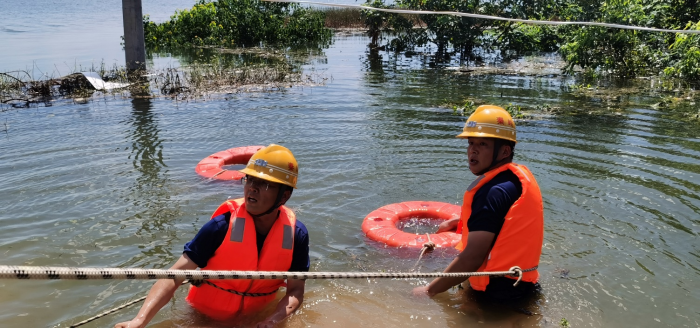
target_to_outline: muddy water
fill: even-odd
[[[314,71],[328,78],[327,86],[268,93],[237,94],[212,100],[183,102],[160,99],[101,98],[86,104],[70,104],[0,112],[0,250],[4,264],[29,265],[168,268],[181,253],[183,247],[222,200],[243,195],[239,184],[205,180],[194,173],[196,163],[213,152],[237,146],[280,143],[293,150],[300,164],[299,187],[289,203],[310,230],[312,271],[407,271],[414,266],[419,252],[386,248],[366,239],[359,227],[365,215],[384,204],[410,200],[432,200],[458,204],[473,177],[467,170],[465,141],[454,138],[467,118],[435,105],[471,96],[504,105],[566,102],[592,108],[601,105],[574,99],[561,89],[568,81],[560,78],[504,76],[467,76],[448,71],[416,68],[425,58],[398,60],[383,53],[378,56],[366,54],[364,36],[342,36],[313,63]],[[554,327],[565,317],[574,327],[699,326],[700,271],[700,126],[672,120],[644,104],[655,102],[642,96],[615,115],[538,116],[518,122],[517,161],[529,167],[538,179],[545,202],[545,242],[540,269],[543,293],[527,308],[536,315],[465,307],[461,290],[452,290],[432,300],[410,298],[410,290],[426,280],[352,280],[308,281],[303,308],[283,325],[289,327],[386,327],[529,326]],[[136,281],[0,281],[1,327],[63,327],[141,296],[152,283]],[[153,327],[224,326],[199,317],[184,303],[184,287],[153,321]],[[426,256],[419,265],[421,271],[441,271],[456,253],[448,250]],[[138,306],[90,323],[87,327],[106,327],[135,316]]]

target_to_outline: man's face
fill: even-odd
[[[244,198],[247,211],[254,215],[262,214],[273,206],[277,197],[280,188],[280,184],[271,182],[250,176],[247,176],[244,188]]]
[[[490,166],[493,159],[494,141],[492,138],[475,137],[468,137],[468,147],[467,151],[469,168],[472,173],[476,175],[482,172]]]

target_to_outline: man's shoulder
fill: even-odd
[[[295,234],[298,236],[308,236],[308,231],[306,227],[300,220],[296,220],[295,225]]]
[[[504,170],[495,176],[489,181],[482,186],[479,191],[486,194],[490,192],[493,188],[500,189],[507,189],[507,190],[515,188],[520,189],[522,184],[520,180],[516,174],[509,170]]]
[[[518,199],[522,193],[522,184],[518,177],[511,170],[506,170],[496,175],[496,176],[481,187],[476,193],[474,197],[476,203],[487,202],[505,198],[508,199]]]
[[[213,222],[210,222],[218,226],[224,224],[228,225],[231,216],[231,212],[226,212],[224,213],[212,218],[213,219],[209,220]]]

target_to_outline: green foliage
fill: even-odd
[[[655,42],[650,33],[638,31],[586,26],[564,29],[566,42],[560,49],[563,56],[567,62],[566,70],[572,72],[576,65],[584,69],[602,70],[618,76],[629,77],[647,74],[652,68],[654,50],[649,44]],[[595,19],[601,22],[630,25],[644,25],[648,17],[644,11],[643,0],[606,0],[601,3],[599,9],[600,15]],[[577,19],[577,16],[582,14],[575,5],[570,5],[567,19]]]
[[[433,43],[437,49],[435,53],[437,61],[449,59],[453,55],[458,55],[461,61],[475,59],[481,56],[474,53],[477,48],[487,51],[495,48],[512,51],[516,53],[535,51],[555,51],[560,40],[554,27],[537,26],[445,15],[421,15],[418,19],[407,16],[375,11],[363,11],[363,17],[369,34],[372,39],[370,46],[376,49],[382,32],[396,36],[386,44],[388,49],[396,51],[410,50]],[[497,15],[507,17],[537,19],[549,18],[556,7],[554,0],[539,1],[527,0],[507,0],[488,2],[477,0],[397,0],[395,5],[387,5],[381,0],[368,0],[365,5],[380,8],[395,8],[429,11],[450,11]],[[486,35],[486,30],[491,30],[490,35]]]
[[[588,26],[586,27],[566,27],[560,29],[564,41],[560,51],[567,63],[566,71],[571,72],[578,67],[597,76],[606,75],[629,77],[652,75],[663,72],[668,76],[690,80],[698,77],[700,66],[698,50],[698,37],[684,34],[656,33]],[[672,29],[687,28],[699,28],[696,24],[700,18],[700,11],[695,0],[676,0],[672,1],[650,0],[609,0],[596,2],[586,2],[571,0],[562,10],[562,15],[568,20],[591,20],[601,22]]]
[[[627,78],[663,74],[668,77],[681,79],[692,82],[700,79],[700,36],[641,31],[594,26],[583,26],[573,25],[556,27],[477,19],[445,15],[421,15],[419,20],[408,19],[404,16],[376,11],[363,11],[363,19],[372,39],[371,48],[379,48],[381,32],[395,35],[386,44],[386,48],[395,51],[412,50],[416,47],[436,45],[435,58],[437,62],[458,54],[461,62],[477,58],[490,51],[500,50],[502,59],[507,59],[531,52],[546,51],[558,51],[566,61],[565,72],[570,73],[583,71],[586,79],[593,80],[608,76]],[[396,0],[396,7],[404,9],[465,12],[523,19],[566,21],[584,21],[673,29],[700,29],[700,9],[699,0],[501,0],[485,2],[480,0]],[[380,8],[392,8],[381,0],[368,0],[367,5]]]
[[[507,22],[492,21],[491,23],[497,32],[496,45],[503,55],[508,50],[518,53],[537,51],[554,51],[558,49],[559,38],[556,28],[551,26],[535,25]],[[492,15],[501,17],[527,19],[542,20],[557,20],[556,15],[560,4],[558,0],[502,0],[487,3],[487,11]]]
[[[510,102],[506,107],[505,105],[505,109],[514,119],[518,119],[526,117],[525,116],[522,112],[522,107],[518,105],[514,105]]]
[[[389,18],[391,14],[380,11],[374,10],[361,10],[361,17],[367,30],[367,33],[371,40],[370,43],[370,47],[378,48],[378,44],[381,32]],[[376,8],[387,8],[381,0],[375,0],[371,2],[369,0],[363,5],[370,6]]]
[[[415,38],[420,42],[430,42],[436,45],[438,58],[446,58],[451,53],[459,53],[461,59],[474,58],[474,49],[481,45],[484,32],[489,25],[486,20],[446,15],[424,15],[420,18],[426,25],[425,37]],[[486,13],[488,6],[479,0],[397,0],[397,4],[401,7],[429,11],[451,11],[473,13]],[[418,47],[424,45],[419,43]]]
[[[390,13],[374,10],[362,10],[361,15],[364,25],[367,29],[367,33],[370,38],[370,48],[375,49],[379,48],[379,42],[383,33],[397,36],[390,41],[389,48],[399,52],[412,47],[424,43],[416,38],[424,33],[422,30],[414,30],[415,22],[405,15]],[[369,0],[363,4],[376,8],[397,8],[393,5],[385,5],[383,0]]]
[[[469,115],[474,112],[477,107],[477,106],[474,100],[468,99],[467,99],[464,104],[460,106],[456,105],[453,106],[453,109],[454,113],[461,112],[461,114],[465,115]]]
[[[560,321],[560,327],[569,328],[570,326],[569,322],[568,321],[566,318],[562,318]]]
[[[517,54],[528,52],[544,51],[548,52],[555,51],[559,48],[560,37],[557,33],[557,29],[550,26],[536,25],[518,24],[506,24],[503,29],[497,37],[497,45],[503,55],[508,50],[515,50]]]
[[[217,46],[257,46],[261,44],[274,45],[294,45],[312,43],[329,44],[331,37],[331,31],[324,27],[324,13],[296,5],[264,2],[259,0],[220,0],[216,1],[200,0],[192,9],[178,11],[166,22],[159,24],[150,21],[148,16],[144,16],[144,30],[147,47],[151,49],[174,47],[186,45],[202,46],[206,45]]]
[[[471,115],[479,106],[483,104],[481,100],[466,99],[463,105],[452,105],[452,109],[455,114],[467,115]],[[515,119],[521,119],[527,116],[522,112],[523,108],[519,105],[515,105],[511,103],[507,105],[502,107]],[[537,109],[542,110],[551,109],[550,105],[539,106],[538,104]]]
[[[696,34],[691,35],[685,34],[676,34],[675,42],[670,47],[671,66],[664,69],[665,75],[692,80],[696,80],[700,79],[700,35]],[[700,30],[700,22],[694,25],[689,23],[687,27],[696,30]]]
[[[547,111],[547,112],[552,110],[553,109],[551,105],[549,104],[542,104],[540,105],[536,105],[535,110],[540,111]]]

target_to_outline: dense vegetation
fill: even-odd
[[[556,27],[505,22],[444,15],[421,15],[418,22],[414,17],[399,14],[365,11],[365,24],[372,39],[370,46],[374,48],[385,47],[397,51],[409,50],[429,44],[436,45],[435,55],[438,60],[458,56],[461,62],[473,60],[495,51],[504,59],[533,51],[559,51],[567,63],[566,70],[570,72],[578,68],[585,70],[588,75],[595,76],[607,75],[624,77],[647,76],[657,74],[692,81],[700,79],[700,35],[647,32],[588,26],[568,26]],[[455,11],[533,20],[586,21],[611,23],[670,29],[687,29],[700,30],[700,3],[696,0],[521,0],[499,0],[491,1],[469,0],[396,0],[393,5],[387,5],[381,0],[368,0],[366,6],[436,11]],[[378,35],[381,30],[391,31],[394,37],[387,39],[383,45],[379,44]]]
[[[313,43],[322,45],[329,44],[332,32],[324,26],[324,12],[301,7],[295,4],[273,3],[256,0],[200,0],[192,9],[175,12],[169,21],[159,24],[149,21],[148,15],[144,17],[144,30],[146,45],[149,49],[157,49],[191,45],[198,46],[241,46],[245,47],[266,45],[287,46]]]
[[[331,32],[327,27],[357,26],[358,21],[365,26],[371,39],[370,48],[402,52],[430,45],[437,63],[455,59],[465,63],[495,54],[502,59],[508,59],[532,52],[547,51],[559,51],[566,63],[565,71],[583,70],[587,76],[606,76],[629,77],[658,75],[692,81],[700,80],[700,35],[648,32],[589,26],[568,26],[554,27],[443,15],[409,15],[363,10],[361,16],[350,10],[322,10],[304,7],[294,4],[272,3],[256,0],[200,0],[192,9],[176,12],[169,21],[159,24],[144,20],[147,47],[154,49],[170,48],[184,45],[238,47],[262,46],[327,45],[331,39]],[[473,0],[396,0],[390,5],[382,0],[367,0],[365,5],[382,8],[394,8],[433,11],[454,11],[535,20],[602,22],[660,28],[700,30],[700,3],[696,0],[498,0],[491,1]],[[327,12],[331,20],[325,19]]]

